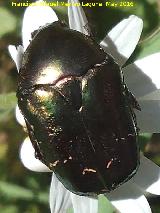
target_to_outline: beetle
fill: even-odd
[[[31,41],[23,56],[22,64],[19,75],[17,94],[19,108],[24,116],[29,136],[34,147],[35,151],[35,156],[52,170],[67,189],[79,195],[88,195],[101,194],[113,190],[123,183],[127,181],[136,173],[139,163],[138,130],[136,119],[133,108],[139,109],[137,101],[127,87],[124,81],[123,74],[119,66],[109,54],[105,53],[101,47],[94,41],[92,37],[70,29],[61,22],[59,21],[45,25],[33,33]]]

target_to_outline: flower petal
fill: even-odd
[[[142,31],[143,25],[143,23],[141,19],[136,16],[132,15],[127,19],[125,19],[123,20],[113,28],[103,40],[100,44],[104,50],[113,56],[118,64],[122,66],[127,60],[130,56],[134,50],[138,42]]]
[[[139,69],[143,71],[143,73],[147,75],[150,78],[157,89],[160,89],[160,79],[159,77],[160,73],[159,69],[160,65],[160,53],[157,53],[153,54],[142,59],[138,60],[134,63]]]
[[[106,196],[116,208],[117,209],[122,213],[136,213],[134,212],[141,213],[151,213],[151,210],[146,198],[145,197],[142,193],[140,189],[135,184],[130,181],[128,181],[128,182],[124,184],[117,189],[110,193],[106,194]]]
[[[56,177],[54,173],[53,172],[52,178],[50,190],[50,196],[49,200],[50,204],[51,213],[65,213],[67,209],[71,206],[71,202],[70,191],[68,191]]]
[[[158,70],[160,65],[159,63],[160,59],[160,54],[158,53],[137,61],[133,64],[126,66],[123,70],[125,81],[127,85],[133,94],[134,94],[138,101],[141,108],[141,111],[136,111],[138,127],[139,127],[141,132],[160,132],[160,116],[156,116],[160,113],[160,101],[158,100],[147,100],[149,101],[143,100],[143,96],[144,97],[155,92],[160,85],[158,84],[159,78]],[[150,95],[150,99],[152,99]]]
[[[21,160],[25,167],[29,169],[30,170],[38,172],[53,172],[50,169],[39,160],[35,158],[35,151],[31,143],[29,138],[27,137],[24,141],[21,147],[20,152],[20,156]]]
[[[17,50],[15,46],[11,45],[9,45],[8,49],[10,54],[16,65],[18,72],[21,66],[22,59],[24,51],[22,46],[20,44],[17,48]]]
[[[84,196],[79,196],[75,194],[71,193],[72,205],[73,205],[74,213],[98,213],[98,198],[92,198]]]
[[[135,111],[136,115],[137,124],[140,129],[140,132],[143,133],[159,133],[160,131],[160,116],[158,116],[160,112],[160,101],[140,101],[138,102],[141,108],[141,111]]]
[[[20,125],[23,125],[21,126],[26,127],[26,124],[23,116],[17,104],[16,109],[16,119]]]
[[[123,71],[125,79],[130,90],[133,91],[133,92],[137,98],[140,98],[158,89],[160,89],[160,80],[159,76],[160,74],[159,70],[160,64],[160,53],[156,53],[144,58],[137,61],[133,64],[131,64],[122,69],[124,70]]]
[[[81,6],[74,6],[73,5],[74,4],[80,5],[80,2],[77,0],[68,0],[68,3],[72,5],[71,6],[68,7],[68,11],[69,25],[71,29],[75,30],[87,35],[90,33],[90,29],[89,28],[87,19],[85,14]]]
[[[156,90],[150,93],[139,98],[138,100],[143,101],[160,101],[160,89]]]
[[[51,7],[47,6],[42,6],[43,4],[45,2],[41,1],[37,1],[36,4],[41,5],[41,6],[30,6],[26,9],[23,20],[22,34],[23,38],[23,43],[24,49],[26,49],[30,42],[31,38],[31,33],[38,29],[38,28],[47,24],[50,23],[54,22],[58,20],[57,16],[54,11],[53,11]]]
[[[160,167],[155,164],[151,161],[142,155],[141,157],[141,161],[140,166],[138,170],[136,175],[133,177],[133,181],[140,187],[145,191],[151,193],[151,194],[160,195]]]

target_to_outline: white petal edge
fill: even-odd
[[[26,10],[24,14],[23,22],[22,33],[23,43],[24,49],[25,51],[30,42],[31,38],[31,33],[38,29],[38,28],[47,24],[50,23],[54,22],[58,20],[58,18],[56,14],[52,9],[51,7],[47,6],[29,6]],[[36,4],[42,5],[45,2],[41,1],[36,1]]]
[[[128,19],[124,19],[111,30],[106,37],[102,40],[100,44],[105,51],[113,56],[118,64],[121,66],[124,64],[131,55],[133,52],[140,38],[143,26],[143,21],[139,18],[137,16],[131,15]]]
[[[114,191],[110,193],[106,194],[107,199],[111,201],[112,205],[122,213],[151,213],[151,210],[147,200],[140,189],[138,188],[136,184],[135,184],[130,181],[127,182]]]
[[[68,0],[68,3],[72,5],[68,6],[68,13],[69,23],[70,29],[72,29],[80,32],[86,35],[87,35],[91,32],[90,31],[88,24],[88,21],[82,7],[80,6],[74,6],[74,4],[80,5],[80,2],[77,0]]]
[[[137,184],[142,190],[150,193],[156,195],[160,195],[160,167],[158,166],[154,163],[142,155],[141,156],[141,160],[139,170],[138,168],[137,174],[132,178],[133,182]]]
[[[49,168],[40,161],[39,160],[35,158],[35,151],[33,147],[29,138],[27,137],[22,144],[20,150],[20,157],[23,164],[26,168],[32,171],[39,172],[52,172]]]
[[[79,196],[75,194],[71,193],[71,198],[74,211],[74,213],[98,213],[98,198],[92,198],[84,196]]]
[[[16,113],[15,111],[16,117],[16,119],[18,123],[24,127],[26,127],[26,124],[23,116],[17,104],[16,109]]]
[[[21,66],[22,59],[24,51],[22,46],[20,44],[17,48],[13,45],[9,45],[8,48],[10,54],[16,65],[18,72]]]
[[[50,205],[51,213],[65,213],[70,206],[71,208],[72,203],[71,202],[70,191],[67,190],[63,185],[56,177],[54,173],[53,172],[52,177],[50,190],[50,194],[49,201]]]

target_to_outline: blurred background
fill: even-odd
[[[0,0],[0,212],[5,213],[45,213],[49,212],[48,201],[48,196],[51,174],[39,173],[32,172],[25,169],[21,163],[19,156],[19,152],[21,144],[26,136],[21,126],[16,122],[15,115],[15,108],[17,101],[15,94],[17,85],[17,80],[18,74],[15,65],[10,56],[7,48],[9,44],[17,45],[22,43],[21,38],[21,28],[25,7],[11,7],[11,1],[7,0]],[[105,36],[106,32],[122,19],[127,17],[131,14],[137,15],[143,19],[144,23],[144,27],[141,39],[134,53],[127,63],[130,63],[137,59],[156,52],[160,51],[160,0],[139,0],[137,1],[132,1],[135,5],[132,7],[121,7],[116,8],[112,7],[100,7],[84,8],[88,18],[93,33],[97,41],[101,40]],[[145,155],[157,164],[160,165],[160,134],[154,134],[152,135],[147,133],[139,136],[139,142],[141,149]],[[113,208],[106,202],[105,198],[101,195],[99,205],[99,212],[102,213],[106,212],[110,213],[114,212]],[[160,198],[149,196],[148,200],[151,206],[153,213],[160,213]],[[67,7],[56,7],[55,9],[59,17],[67,23]],[[12,2],[27,2],[27,0],[20,1],[20,0]],[[102,0],[98,0],[95,2],[106,2]],[[92,2],[91,0],[85,2]]]

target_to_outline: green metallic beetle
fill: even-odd
[[[136,123],[135,115],[133,111],[134,106],[138,107],[137,103],[133,96],[128,90],[124,82],[122,72],[118,65],[110,55],[105,53],[102,49],[92,38],[81,33],[68,28],[59,21],[47,25],[41,28],[34,33],[32,41],[26,50],[23,57],[22,66],[20,70],[17,94],[19,107],[25,119],[30,139],[35,149],[36,157],[53,170],[58,178],[64,185],[68,189],[74,193],[81,195],[88,195],[105,193],[114,189],[131,178],[135,173],[139,164],[139,149],[137,145],[137,141],[138,129]]]

